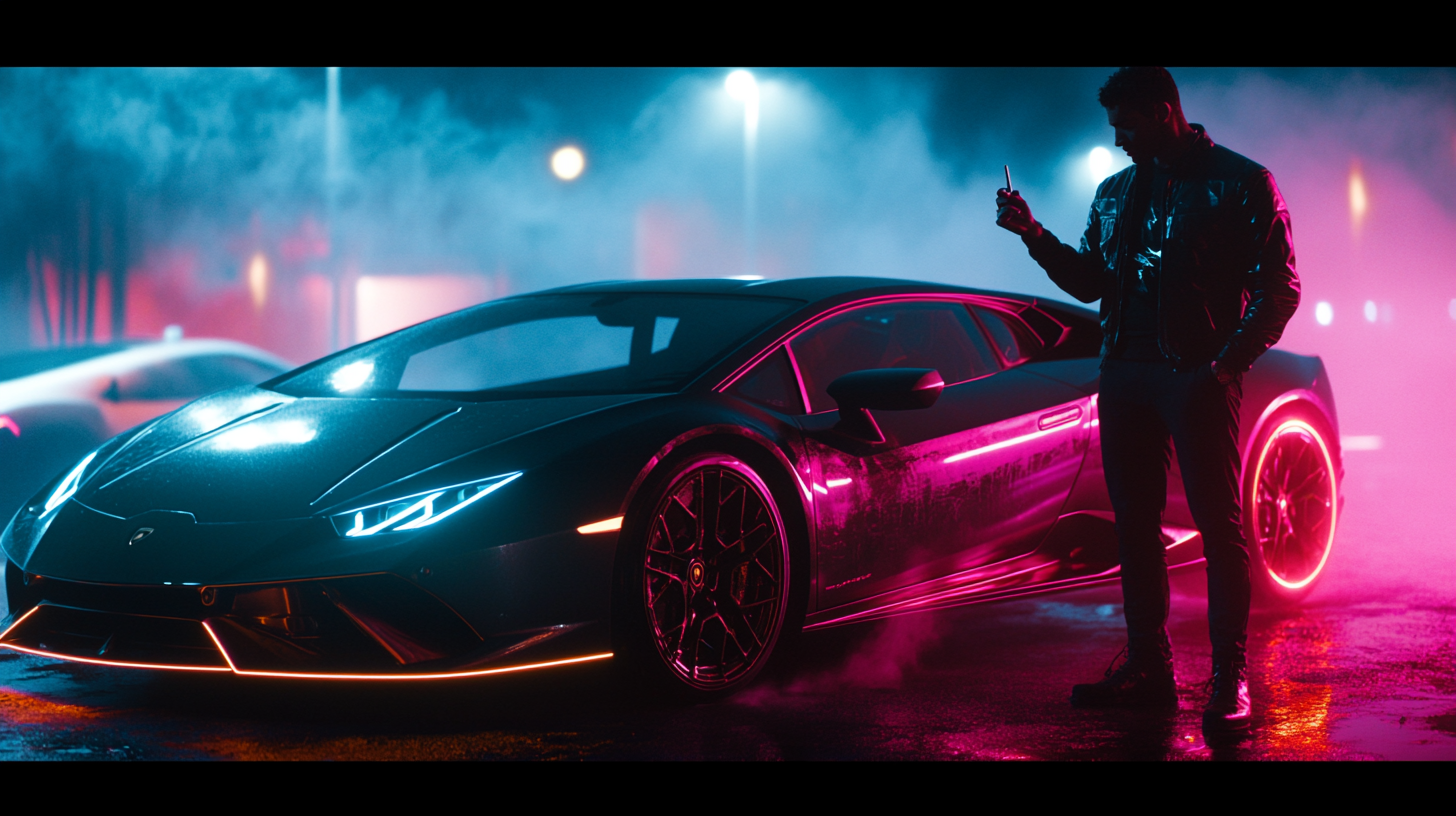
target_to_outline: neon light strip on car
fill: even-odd
[[[624,516],[617,516],[612,518],[578,527],[577,532],[584,535],[588,535],[621,530]]]
[[[1329,449],[1319,432],[1307,422],[1297,419],[1290,419],[1280,424],[1269,437],[1259,457],[1254,471],[1256,479],[1260,476],[1267,454],[1279,437],[1290,431],[1304,431],[1314,438],[1319,445],[1330,480],[1329,498],[1331,511],[1330,530],[1320,562],[1311,574],[1301,581],[1295,582],[1286,581],[1266,566],[1266,571],[1273,580],[1289,589],[1300,589],[1312,582],[1321,572],[1331,554],[1337,525],[1338,507],[1338,497],[1336,483],[1334,478],[1335,470]],[[1254,496],[1257,503],[1257,488]]]
[[[141,663],[87,658],[50,652],[1,642],[0,647],[33,655],[65,661],[104,666],[179,671],[228,673],[233,670],[226,667],[192,666],[182,665]]]
[[[1,642],[0,647],[37,656],[71,662],[114,667],[196,672],[231,673],[236,675],[304,679],[375,680],[438,680],[477,677],[520,672],[595,661],[612,658],[614,653],[608,652],[534,663],[483,669],[423,674],[340,674],[297,672],[276,672],[239,669],[207,622],[200,621],[226,663],[226,667],[159,664],[108,660],[67,655]],[[25,613],[0,635],[0,641],[39,609],[38,605]]]
[[[1018,437],[995,443],[971,450],[955,454],[945,459],[943,463],[948,464],[1015,445],[1069,428],[1080,427],[1073,424],[1063,424],[1044,430],[1034,432]]]
[[[529,664],[483,669],[423,674],[341,674],[247,670],[238,668],[206,620],[201,623],[212,639],[233,673],[242,676],[252,676],[303,679],[338,680],[435,680],[468,678],[520,672],[595,661],[612,658],[614,653],[608,652]]]
[[[61,654],[3,642],[5,637],[27,619],[41,609],[39,605],[27,611],[0,635],[0,647],[33,655],[66,661],[96,665],[182,671],[229,672],[230,668],[222,667],[189,666],[112,661]]]

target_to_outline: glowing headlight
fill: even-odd
[[[74,467],[57,486],[45,502],[42,515],[51,512],[75,494],[80,484],[83,475],[87,467],[96,456],[98,452],[93,451]]]
[[[523,472],[514,472],[383,502],[332,516],[331,520],[337,532],[344,537],[361,537],[383,532],[407,531],[431,525],[448,517],[520,477]]]

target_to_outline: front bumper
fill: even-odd
[[[122,667],[303,678],[420,680],[490,675],[607,659],[612,654],[602,648],[607,640],[602,624],[577,622],[483,637],[443,601],[406,579],[386,573],[276,583],[207,587],[111,585],[29,576],[7,562],[4,584],[10,612],[0,623],[0,647],[61,660]]]

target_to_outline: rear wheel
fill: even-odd
[[[622,620],[617,632],[623,657],[653,685],[676,696],[698,701],[725,696],[745,687],[766,665],[783,631],[790,595],[792,558],[785,526],[772,492],[750,465],[726,454],[703,454],[684,461],[639,504],[641,512],[628,521],[619,562]]]
[[[1323,419],[1310,409],[1284,411],[1272,418],[1252,447],[1245,491],[1244,520],[1250,551],[1254,587],[1261,597],[1278,602],[1296,601],[1307,595],[1324,569],[1332,550],[1338,515],[1338,483],[1332,435]]]

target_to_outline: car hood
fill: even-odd
[[[76,499],[94,510],[123,519],[158,510],[188,513],[200,523],[269,521],[307,517],[461,455],[543,427],[644,397],[640,395],[609,395],[475,403],[420,399],[294,398],[257,388],[204,398],[160,419],[86,474]]]

